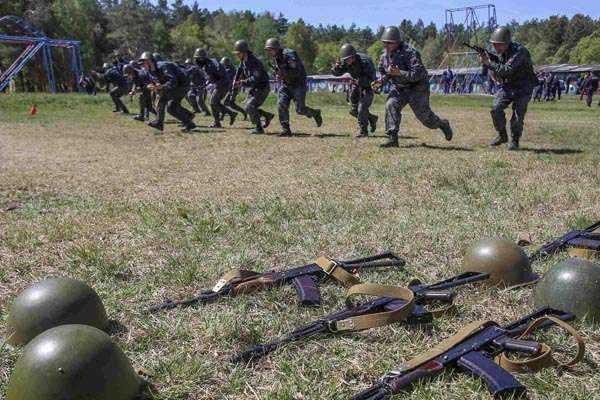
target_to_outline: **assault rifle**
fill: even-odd
[[[482,55],[487,55],[491,62],[496,62],[496,63],[500,61],[500,59],[497,55],[492,53],[486,49],[482,47],[476,45],[472,45],[468,43],[464,42],[463,45],[478,53],[479,55],[484,56]]]
[[[581,360],[585,346],[579,334],[563,321],[572,319],[575,315],[548,308],[543,308],[503,328],[493,321],[477,321],[465,327],[455,335],[437,345],[427,352],[401,365],[399,369],[384,376],[377,384],[353,397],[352,400],[382,400],[408,389],[414,383],[424,378],[429,378],[439,374],[449,367],[457,368],[484,379],[493,395],[522,394],[526,389],[510,372],[535,371],[545,367],[558,364],[552,357],[551,349],[547,345],[521,339],[537,329],[556,324],[564,328],[577,340],[578,352],[575,359],[561,366],[570,367]],[[514,361],[501,353],[506,351],[517,352],[535,357],[533,359],[522,361]],[[500,356],[497,360],[498,364],[494,361],[495,356]]]
[[[287,284],[293,281],[301,301],[302,305],[318,305],[322,301],[315,278],[322,280],[328,277],[332,277],[346,284],[356,284],[360,282],[352,273],[367,269],[387,267],[401,267],[405,266],[405,261],[391,252],[386,252],[378,255],[347,261],[339,261],[324,257],[320,257],[314,262],[307,265],[287,270],[260,273],[246,270],[237,270],[231,271],[224,275],[211,290],[201,292],[198,296],[185,300],[178,301],[168,300],[162,304],[149,308],[145,312],[153,312],[175,308],[179,306],[184,307],[212,302],[222,297],[229,296],[233,297],[237,295],[250,293],[272,287]]]
[[[594,247],[599,245],[594,243],[598,240],[598,234],[593,233],[600,228],[600,220],[589,227],[582,230],[576,229],[569,232],[563,236],[555,240],[545,244],[535,252],[529,256],[530,261],[532,262],[544,257],[550,256],[570,245],[577,247]]]
[[[233,362],[242,362],[254,361],[284,345],[304,339],[327,333],[334,334],[365,329],[376,326],[380,326],[384,324],[369,326],[371,322],[378,322],[365,316],[373,316],[377,317],[383,313],[397,312],[408,305],[408,301],[389,297],[381,297],[372,301],[356,306],[352,306],[338,312],[326,316],[312,323],[294,331],[287,336],[269,343],[255,346],[233,358]],[[451,309],[455,294],[449,289],[484,280],[490,276],[486,273],[467,272],[449,279],[425,286],[414,280],[408,287],[414,296],[409,306],[408,312],[399,314],[405,319],[385,318],[385,324],[402,321],[411,324],[423,324],[432,322],[433,318]],[[432,303],[445,303],[449,305],[442,310],[430,311],[425,306]],[[367,323],[360,324],[360,329],[356,329],[357,316]]]

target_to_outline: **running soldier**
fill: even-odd
[[[221,121],[226,114],[230,116],[229,125],[233,125],[237,116],[237,113],[223,105],[222,100],[227,94],[231,85],[224,68],[216,59],[209,58],[205,49],[197,48],[194,54],[194,58],[197,65],[203,69],[209,83],[214,86],[211,91],[210,96],[210,104],[214,122],[210,127],[213,128],[222,128]]]
[[[112,112],[121,112],[124,114],[129,114],[129,111],[121,99],[128,91],[128,85],[127,80],[123,75],[121,70],[107,63],[104,63],[103,68],[103,73],[92,71],[92,76],[106,85],[106,87],[112,100],[115,105],[115,110]]]
[[[264,128],[268,127],[275,115],[265,111],[260,108],[266,99],[270,91],[270,84],[269,77],[261,61],[250,50],[247,42],[243,40],[238,40],[234,46],[234,50],[236,57],[240,60],[240,64],[235,74],[237,78],[233,83],[233,88],[238,89],[243,86],[248,88],[248,95],[244,104],[244,107],[254,127],[250,133],[255,134],[264,134]],[[263,126],[261,122],[261,118],[266,119]]]
[[[511,141],[508,150],[518,150],[519,142],[522,135],[525,117],[534,86],[538,83],[529,51],[522,45],[512,41],[512,34],[508,28],[500,27],[493,32],[490,40],[499,58],[498,62],[491,61],[487,54],[480,55],[481,63],[489,68],[492,77],[501,87],[496,94],[491,112],[493,123],[498,135],[489,145],[497,146],[508,142],[505,111],[508,106],[512,105],[513,114],[510,121]]]
[[[139,70],[133,61],[123,67],[123,73],[128,79],[131,84],[131,90],[128,94],[132,97],[139,92],[139,106],[140,110],[138,115],[133,118],[138,121],[144,121],[148,119],[150,113],[157,114],[152,102],[151,90],[147,87],[154,82],[154,79],[149,72],[143,69]]]
[[[224,101],[224,105],[237,112],[243,114],[243,120],[246,121],[247,119],[247,114],[245,110],[241,107],[236,104],[236,99],[239,93],[239,89],[234,89],[229,92]],[[224,69],[227,75],[228,80],[233,83],[235,76],[236,72],[236,68],[228,57],[223,57],[220,62]]]
[[[368,55],[356,52],[356,49],[350,44],[345,44],[341,47],[340,54],[340,60],[335,63],[332,69],[333,76],[340,76],[345,73],[349,73],[353,80],[353,86],[350,92],[349,98],[351,105],[351,109],[350,114],[357,118],[359,126],[359,131],[356,137],[363,138],[368,136],[368,126],[371,125],[372,133],[375,129],[377,120],[377,116],[370,113],[369,109],[373,101],[374,95],[371,85],[376,79],[376,74],[375,67],[371,59]]]
[[[207,84],[206,76],[199,66],[193,64],[191,59],[186,59],[185,63],[185,67],[190,83],[190,87],[187,93],[186,97],[193,109],[195,113],[203,112],[205,116],[209,117],[211,114],[206,104]]]
[[[269,38],[265,44],[265,49],[269,55],[274,60],[273,69],[281,85],[278,92],[278,112],[280,124],[282,128],[281,136],[292,136],[290,125],[289,108],[291,101],[295,101],[297,114],[314,119],[317,127],[322,125],[322,119],[321,110],[308,107],[306,103],[307,82],[306,81],[307,75],[302,61],[294,50],[282,48],[278,38]]]
[[[385,29],[381,39],[386,49],[381,57],[379,65],[380,80],[374,83],[375,87],[380,87],[387,83],[391,84],[391,89],[388,95],[385,118],[386,132],[389,137],[388,141],[380,146],[384,148],[398,147],[398,136],[402,113],[402,109],[409,104],[417,119],[425,126],[431,129],[441,129],[446,139],[450,141],[454,135],[448,120],[441,119],[431,110],[429,101],[430,93],[428,73],[422,62],[419,52],[404,42],[401,33],[397,27],[392,26]]]

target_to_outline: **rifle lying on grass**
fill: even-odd
[[[490,276],[486,273],[467,272],[446,280],[426,286],[417,281],[412,282],[409,286],[410,293],[397,292],[398,296],[404,296],[404,300],[385,296],[358,306],[353,306],[329,315],[301,328],[294,331],[287,336],[267,344],[255,346],[233,358],[233,362],[245,362],[258,359],[284,345],[321,334],[330,333],[338,333],[361,330],[403,321],[409,324],[419,324],[432,322],[433,318],[450,310],[455,294],[449,289],[484,280]],[[447,303],[446,308],[430,312],[425,306],[432,303]]]
[[[596,249],[598,246],[599,236],[596,232],[600,227],[600,220],[594,224],[582,230],[576,229],[569,232],[563,236],[555,240],[545,244],[535,252],[529,256],[530,261],[533,262],[545,257],[550,256],[568,246]]]
[[[314,262],[304,266],[286,270],[261,273],[245,270],[233,270],[224,275],[211,290],[202,292],[196,297],[187,300],[177,301],[168,300],[162,304],[150,308],[145,312],[155,312],[160,310],[171,309],[179,306],[183,307],[212,302],[222,297],[249,293],[265,289],[270,287],[283,285],[294,281],[302,305],[318,305],[321,301],[319,290],[315,278],[320,279],[332,277],[348,285],[354,285],[361,282],[352,274],[364,269],[388,267],[401,267],[405,266],[405,261],[391,252],[386,252],[375,256],[346,261],[341,261],[330,259],[326,257],[320,257]]]
[[[448,367],[455,367],[484,379],[493,395],[522,394],[526,389],[510,372],[534,372],[546,367],[557,365],[570,368],[582,359],[585,348],[582,338],[572,327],[563,322],[575,317],[571,314],[547,308],[543,308],[505,327],[491,321],[477,321],[464,327],[455,335],[438,344],[429,351],[401,365],[399,369],[384,376],[379,383],[353,397],[352,400],[382,400],[408,389],[414,383],[424,378],[429,378],[441,373]],[[552,352],[549,346],[535,342],[522,340],[535,330],[555,324],[561,326],[577,340],[578,352],[574,359],[565,364],[558,363],[552,356]],[[534,357],[526,360],[516,361],[508,358],[504,353],[505,351],[516,352]]]

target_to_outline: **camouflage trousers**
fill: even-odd
[[[517,93],[513,91],[504,89],[500,89],[495,96],[491,113],[493,123],[496,130],[500,136],[507,137],[507,122],[505,113],[505,109],[512,105],[512,115],[510,121],[511,138],[518,140],[522,135],[525,117],[530,99],[532,94],[530,91],[526,92]]]
[[[215,124],[219,124],[221,119],[225,115],[231,115],[235,112],[231,110],[223,105],[222,102],[224,98],[227,94],[229,89],[229,85],[225,84],[218,84],[213,89],[210,94],[210,104]]]
[[[265,111],[260,108],[265,101],[268,96],[270,91],[269,86],[264,88],[252,88],[249,92],[244,104],[244,108],[251,122],[257,127],[262,127],[261,117],[267,117],[273,115]]]
[[[393,136],[397,136],[399,131],[402,115],[402,111],[406,105],[410,105],[417,119],[426,127],[432,129],[439,129],[441,126],[441,120],[431,109],[429,99],[430,95],[429,86],[421,88],[401,88],[403,89],[393,88],[389,93],[385,108],[386,109],[385,120],[386,134]]]
[[[124,89],[120,87],[112,87],[114,88],[110,89],[109,94],[112,100],[115,105],[115,109],[118,111],[128,112],[127,108],[121,99],[122,96],[126,93],[126,89]]]
[[[157,118],[157,122],[164,123],[165,117],[165,111],[170,114],[178,120],[186,124],[192,121],[194,115],[188,110],[181,105],[181,103],[186,94],[186,88],[177,89],[167,92],[161,92],[158,102]]]
[[[207,91],[205,86],[198,87],[192,86],[188,92],[186,96],[188,101],[196,113],[202,112],[209,113],[209,110],[206,104]]]
[[[350,114],[358,119],[359,127],[361,133],[367,133],[369,121],[377,117],[371,114],[369,109],[374,99],[374,92],[370,89],[365,89],[355,86],[351,91],[349,95],[349,99],[351,106]]]
[[[278,98],[278,112],[280,125],[289,127],[290,116],[289,115],[289,109],[292,99],[295,103],[297,114],[305,116],[312,119],[317,111],[312,108],[306,106],[306,95],[307,89],[304,87],[291,87],[284,85],[279,89]]]

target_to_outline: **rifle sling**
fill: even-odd
[[[338,321],[336,321],[334,331],[338,332],[363,330],[388,325],[392,323],[406,320],[412,314],[414,307],[414,293],[410,290],[405,288],[375,284],[359,284],[351,287],[346,294],[347,303],[351,297],[359,294],[393,298],[403,300],[407,303],[395,310],[357,316]]]
[[[354,275],[347,271],[338,263],[333,260],[323,256],[320,256],[315,262],[327,275],[332,277],[344,284],[348,286],[360,284],[360,280]]]
[[[401,365],[395,373],[403,373],[415,369],[432,360],[442,355],[446,352],[477,333],[490,326],[495,325],[493,321],[480,320],[469,324],[456,333],[457,334],[441,342],[428,351],[412,359]]]
[[[242,270],[231,270],[222,276],[215,285],[211,291],[218,292],[226,285],[237,279],[245,279],[254,276],[259,276],[255,279],[240,283],[232,292],[233,295],[250,292],[266,286],[270,286],[274,283],[272,278],[268,277],[263,278],[258,275],[264,275],[252,271]],[[348,286],[355,285],[361,282],[358,278],[343,268],[340,264],[329,258],[321,256],[314,263],[322,269],[326,275],[330,276]]]
[[[533,358],[526,360],[512,360],[504,353],[500,354],[495,360],[502,368],[509,372],[514,373],[536,372],[548,367],[555,366],[563,368],[568,368],[573,366],[582,360],[585,350],[585,344],[583,339],[579,332],[570,325],[560,319],[550,316],[546,316],[537,319],[531,323],[523,334],[516,338],[520,340],[525,338],[538,329],[540,325],[546,321],[551,321],[558,326],[562,328],[573,337],[577,344],[578,350],[574,358],[568,362],[564,363],[557,361],[553,356],[553,352],[550,346],[541,343],[541,349],[539,355]]]

